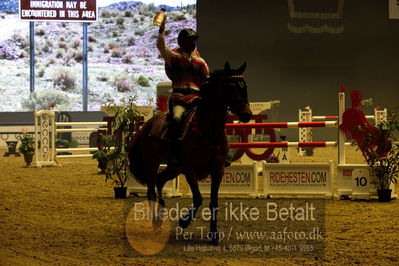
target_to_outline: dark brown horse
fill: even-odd
[[[198,185],[198,181],[204,179],[209,175],[211,176],[211,194],[210,207],[211,213],[210,234],[213,244],[219,243],[219,234],[217,230],[218,191],[224,172],[224,165],[228,151],[228,144],[225,131],[225,126],[228,110],[237,115],[242,122],[248,122],[252,114],[248,104],[247,88],[243,75],[246,66],[245,62],[239,69],[231,69],[227,62],[224,69],[212,72],[201,88],[201,99],[195,112],[193,120],[185,134],[183,141],[183,151],[181,173],[184,174],[193,194],[193,205],[189,212],[179,220],[179,225],[185,229],[191,222],[202,203],[202,197]],[[129,153],[130,169],[138,182],[148,186],[147,194],[148,200],[156,201],[155,187],[157,187],[159,203],[164,206],[164,202],[162,198],[162,188],[166,182],[175,178],[180,173],[171,167],[167,168],[159,174],[158,170],[160,163],[166,163],[171,159],[170,142],[160,136],[162,131],[155,128],[163,128],[166,122],[166,114],[162,113],[155,116],[144,124]]]

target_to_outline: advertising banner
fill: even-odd
[[[374,183],[373,177],[371,176],[367,165],[363,164],[347,164],[343,165],[337,165],[337,188],[338,196],[350,196],[354,199],[370,199],[371,196],[377,196],[377,192],[376,187]],[[392,196],[396,197],[393,183],[390,188],[392,189]]]
[[[332,160],[328,163],[295,163],[287,164],[267,163],[263,162],[263,171],[264,185],[263,192],[267,195],[284,195],[282,194],[289,195],[301,194],[312,195],[324,195],[327,197],[333,197],[333,184],[332,180],[333,176],[332,171]]]
[[[233,164],[225,169],[225,172],[219,190],[219,194],[226,194],[247,195],[253,197],[258,197],[258,180],[256,168],[256,163],[255,163],[239,164]],[[211,178],[209,177],[199,182],[199,186],[201,193],[210,194],[211,188]]]

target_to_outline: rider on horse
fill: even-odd
[[[191,108],[195,103],[195,99],[199,98],[200,88],[201,84],[209,74],[209,69],[204,59],[200,57],[199,52],[195,49],[199,35],[193,30],[188,28],[181,30],[178,36],[178,47],[172,50],[165,43],[165,19],[159,29],[159,34],[157,42],[157,47],[161,55],[165,62],[165,66],[166,74],[172,82],[172,94],[169,100],[169,121],[172,145],[172,152],[174,159],[173,163],[178,165],[181,158],[183,126],[181,121],[182,115],[186,109]]]

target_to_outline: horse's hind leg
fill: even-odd
[[[158,218],[158,207],[156,204],[156,193],[155,189],[156,185],[156,179],[159,166],[159,162],[157,162],[154,160],[146,160],[147,164],[146,166],[145,164],[145,170],[147,178],[147,197],[149,206],[149,210],[148,210],[151,214],[150,216],[152,220],[152,225],[154,229],[156,228],[160,228],[162,224],[162,220]]]
[[[147,199],[150,201],[156,201],[156,193],[155,189],[156,183],[156,178],[159,166],[159,163],[153,161],[147,160],[145,161],[148,162],[152,162],[147,164],[145,170],[147,178]]]
[[[198,183],[199,182],[195,179],[193,174],[186,174],[186,179],[189,185],[193,195],[193,205],[192,207],[187,214],[180,218],[179,222],[179,226],[183,228],[187,228],[194,218],[196,213],[202,204],[202,196],[199,190]]]
[[[167,182],[170,180],[172,180],[178,176],[180,172],[176,170],[176,168],[167,167],[167,168],[157,174],[156,180],[156,184],[158,196],[158,203],[163,207],[165,207],[165,202],[163,199],[162,194],[162,190],[166,182]]]
[[[211,193],[210,206],[211,214],[210,229],[210,233],[212,236],[211,244],[218,245],[220,241],[219,234],[217,230],[217,223],[218,201],[218,194],[222,176],[223,171],[222,173],[212,174],[211,175]]]

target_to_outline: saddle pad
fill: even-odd
[[[167,135],[168,129],[166,121],[166,114],[163,114],[156,118],[151,129],[149,133],[150,136],[156,137],[161,139],[165,139]]]

